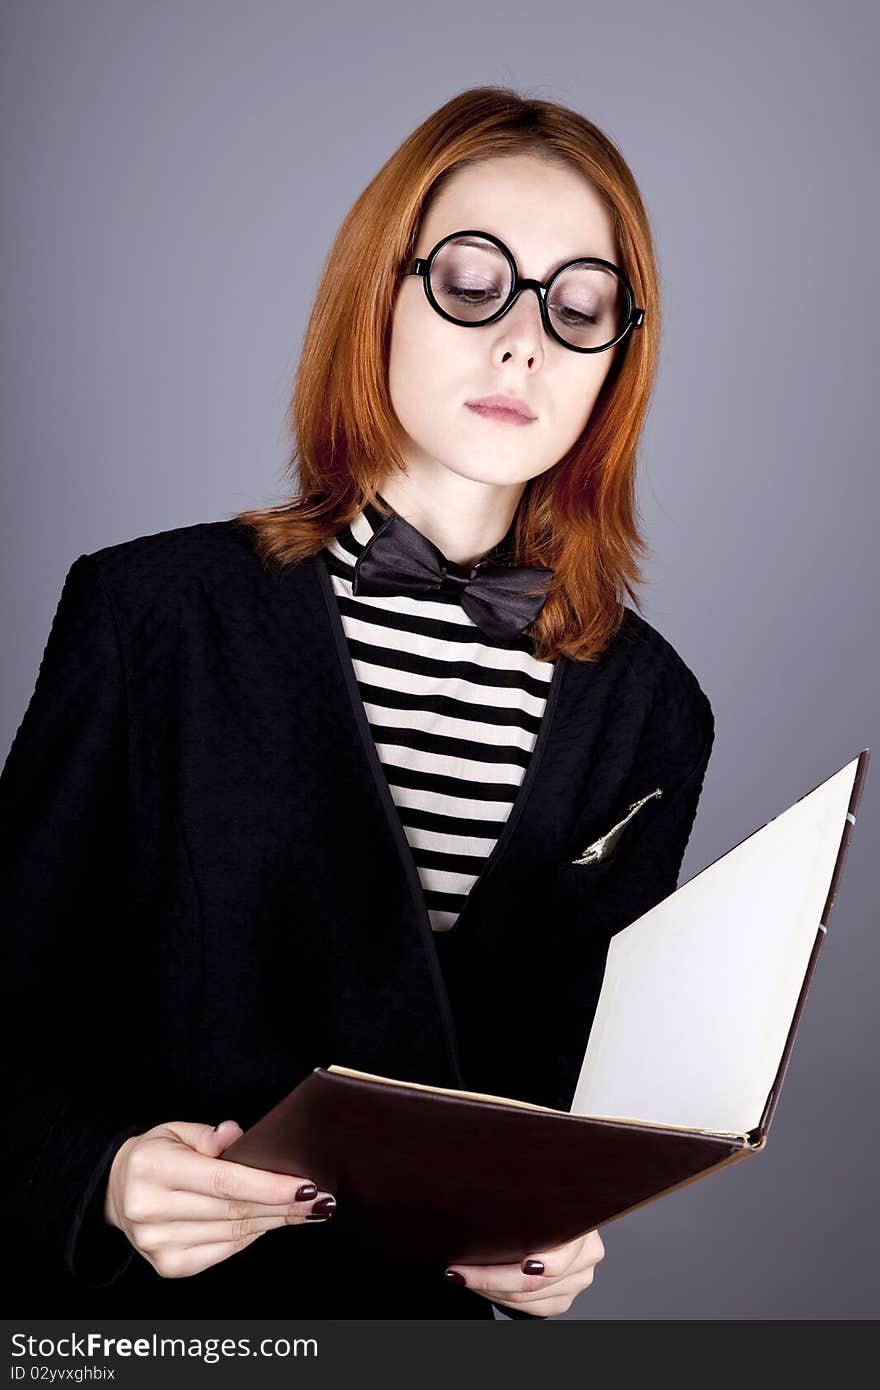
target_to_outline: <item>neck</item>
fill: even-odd
[[[436,545],[446,558],[465,569],[470,569],[508,536],[525,483],[497,486],[461,478],[444,470],[450,482],[430,489],[406,474],[386,477],[382,482],[379,495],[394,511]]]

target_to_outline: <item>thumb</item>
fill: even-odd
[[[243,1130],[235,1121],[225,1120],[215,1127],[205,1124],[176,1122],[166,1127],[174,1132],[175,1136],[197,1152],[210,1157],[217,1157],[238,1138],[242,1135]]]
[[[227,1120],[219,1123],[206,1137],[206,1141],[211,1147],[203,1150],[203,1152],[210,1153],[213,1157],[219,1155],[244,1133],[242,1129],[234,1120]]]

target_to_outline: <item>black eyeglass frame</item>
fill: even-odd
[[[570,350],[581,353],[596,353],[606,351],[615,346],[627,336],[631,329],[642,327],[645,310],[635,305],[635,297],[631,284],[622,269],[610,261],[596,257],[578,257],[559,267],[546,282],[521,277],[513,255],[503,242],[492,234],[480,230],[468,229],[450,233],[437,243],[426,258],[416,258],[402,268],[401,276],[418,275],[422,277],[427,298],[433,309],[444,319],[459,326],[479,328],[497,321],[507,313],[522,292],[527,289],[534,290],[538,299],[543,325],[550,336]],[[456,318],[439,305],[431,289],[430,274],[434,261],[441,249],[449,242],[465,236],[479,237],[492,243],[505,257],[511,271],[511,288],[507,300],[487,318],[479,320],[464,320]],[[618,276],[626,296],[626,321],[620,334],[608,343],[598,347],[580,347],[573,344],[556,331],[550,320],[547,302],[551,288],[560,275],[575,265],[592,264],[611,270]]]

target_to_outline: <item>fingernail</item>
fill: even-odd
[[[543,1274],[545,1266],[543,1261],[536,1259],[525,1259],[521,1266],[523,1272],[527,1274]]]
[[[325,1219],[332,1216],[336,1209],[336,1203],[335,1198],[331,1197],[325,1197],[314,1203],[311,1210],[307,1216],[306,1220],[319,1219]]]
[[[444,1276],[449,1283],[463,1285],[466,1283],[464,1276],[458,1271],[448,1269],[444,1271]]]
[[[314,1198],[317,1194],[317,1186],[313,1183],[307,1183],[298,1188],[295,1194],[294,1201],[305,1201]]]

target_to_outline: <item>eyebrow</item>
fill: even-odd
[[[505,259],[501,251],[494,243],[467,236],[456,239],[455,244],[461,246],[491,251],[499,260]],[[541,283],[545,283],[561,267],[574,261],[592,258],[584,255],[577,255],[564,258],[560,258],[542,279]]]
[[[499,248],[492,243],[479,239],[471,237],[457,238],[455,244],[458,245],[476,248],[490,251],[500,259],[504,258]]]

